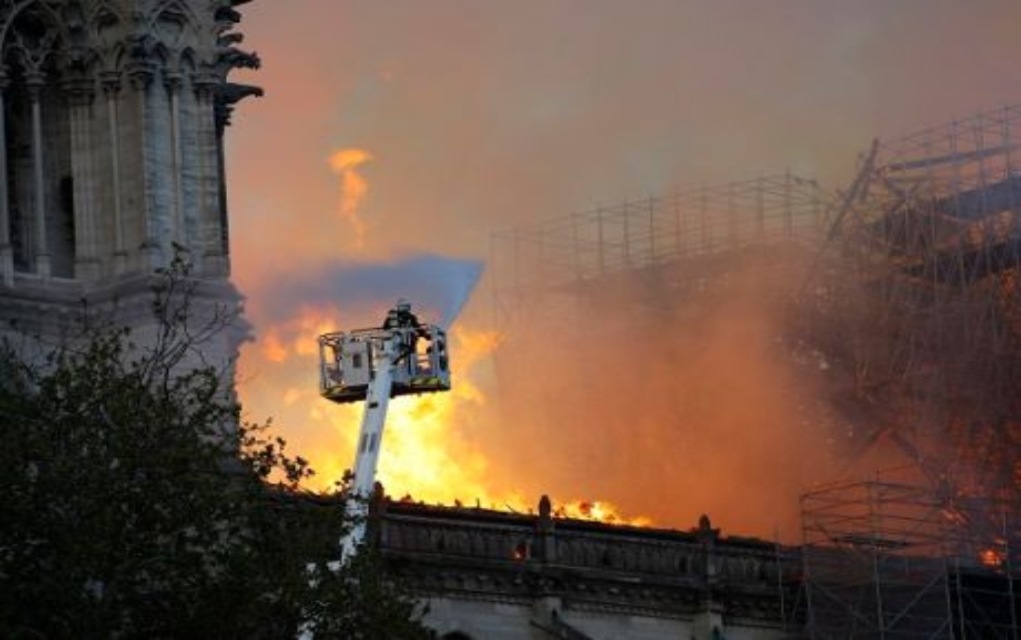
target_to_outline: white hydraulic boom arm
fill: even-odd
[[[347,403],[365,400],[365,405],[357,446],[351,492],[346,508],[352,527],[341,540],[342,562],[348,562],[365,538],[366,528],[367,502],[373,493],[389,401],[391,397],[450,390],[450,376],[445,333],[436,326],[420,324],[407,303],[399,301],[396,307],[390,311],[382,328],[357,330],[349,333],[333,333],[320,336],[321,395],[335,402]]]
[[[346,509],[351,528],[341,541],[342,562],[348,562],[365,538],[367,503],[373,493],[386,416],[391,393],[396,353],[395,342],[393,337],[381,340],[374,354],[376,369],[375,377],[368,386],[355,459],[354,472],[351,488],[352,498],[348,500]]]

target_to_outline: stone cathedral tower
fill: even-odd
[[[241,17],[234,7],[249,0],[0,0],[0,137],[0,322],[45,335],[59,328],[61,317],[76,312],[84,298],[95,308],[112,308],[121,322],[144,324],[141,312],[152,274],[181,254],[199,283],[198,297],[208,303],[239,305],[241,299],[230,283],[224,168],[223,137],[233,103],[260,90],[226,81],[232,68],[258,66],[257,58],[234,47],[242,37],[231,30]],[[229,358],[238,344],[221,344]]]

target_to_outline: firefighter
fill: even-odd
[[[421,325],[416,315],[411,310],[411,304],[401,298],[396,305],[397,325],[402,328],[412,328],[416,329],[416,333],[420,333]]]
[[[395,307],[389,311],[383,325],[384,329],[409,329],[413,331],[401,331],[401,342],[398,349],[397,363],[408,359],[407,365],[410,374],[414,375],[418,364],[413,356],[416,352],[418,338],[428,336],[426,328],[422,326],[416,315],[412,312],[410,303],[403,299],[399,299]]]

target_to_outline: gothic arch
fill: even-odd
[[[47,5],[41,0],[21,0],[20,2],[15,1],[0,26],[0,48],[6,49],[7,43],[7,37],[14,24],[21,16],[24,11],[34,5],[53,13],[52,8]],[[52,17],[56,18],[55,13]],[[54,22],[60,22],[55,19]]]
[[[163,17],[171,15],[188,23],[192,26],[198,25],[199,21],[192,8],[189,4],[180,0],[161,0],[156,6],[153,11],[153,15],[157,21]]]
[[[102,1],[91,5],[91,10],[86,16],[90,40],[94,49],[97,62],[101,69],[108,71],[119,69],[124,55],[124,46],[119,30],[124,21],[124,17],[116,6],[106,1]]]
[[[123,69],[125,60],[127,56],[127,51],[123,42],[118,39],[108,47],[101,48],[100,60],[104,71],[114,72],[118,72]]]
[[[33,0],[17,6],[9,15],[0,33],[0,45],[6,58],[12,50],[19,50],[28,55],[27,48],[48,48],[47,56],[56,52],[58,42],[62,44],[68,42],[68,35],[61,18],[50,5],[39,0]]]
[[[100,0],[90,5],[86,17],[91,29],[95,32],[105,27],[124,22],[125,17],[124,14],[118,5],[107,0]]]
[[[158,68],[165,68],[167,64],[175,58],[169,46],[164,41],[156,41],[153,45],[150,52],[151,57],[156,60]]]
[[[197,55],[193,47],[188,46],[181,50],[178,56],[176,64],[176,68],[183,72],[191,73],[197,69],[197,64],[196,59]]]
[[[199,22],[189,6],[177,0],[164,0],[154,8],[150,22],[153,31],[162,43],[172,50],[178,51],[185,47],[188,35],[194,31]]]
[[[222,137],[232,105],[243,97],[260,94],[258,88],[224,83],[230,70],[239,66],[258,67],[258,57],[232,47],[241,37],[221,35],[240,18],[227,1],[151,0],[130,3],[119,0],[0,0],[0,183],[0,278],[9,283],[17,272],[88,280],[161,264],[174,241],[187,245],[212,273],[225,273],[228,254],[225,193],[223,181]]]
[[[76,236],[68,104],[64,84],[69,77],[73,60],[68,51],[69,36],[66,23],[50,3],[35,0],[17,5],[3,26],[2,65],[8,85],[4,87],[3,116],[4,215],[0,217],[8,227],[15,270],[72,277],[74,271]],[[85,69],[90,59],[86,50],[81,50],[77,70]]]

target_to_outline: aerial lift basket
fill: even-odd
[[[377,374],[378,357],[386,340],[394,340],[396,345],[390,397],[450,390],[451,386],[446,336],[444,331],[435,325],[423,325],[414,327],[374,328],[324,334],[319,337],[320,371],[320,392],[323,397],[338,403],[350,403],[365,400],[371,383]]]

